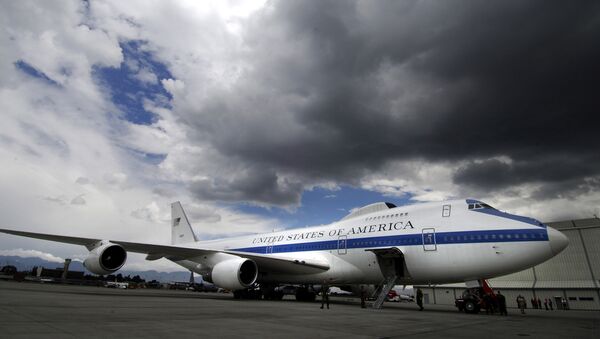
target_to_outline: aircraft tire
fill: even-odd
[[[467,300],[466,302],[465,300],[464,309],[465,313],[478,313],[479,311],[478,305],[472,300]]]

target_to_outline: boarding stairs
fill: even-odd
[[[375,301],[372,306],[375,309],[380,309],[382,306],[384,301],[385,301],[388,294],[395,285],[399,278],[395,275],[391,275],[386,277],[382,283],[381,288]]]

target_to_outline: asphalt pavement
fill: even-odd
[[[419,312],[415,303],[385,303],[383,310],[361,309],[357,298],[332,297],[330,309],[320,309],[320,303],[295,302],[291,296],[281,301],[247,300],[234,300],[231,294],[146,289],[124,290],[95,287],[4,281],[0,281],[0,338],[234,338],[398,338],[402,337],[425,338],[505,338],[516,337],[551,338],[600,338],[600,311],[557,311],[529,310],[524,316],[510,308],[508,316],[460,313],[450,306],[427,305],[423,312]]]

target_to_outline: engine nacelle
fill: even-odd
[[[210,277],[214,284],[220,287],[234,291],[247,288],[254,284],[258,275],[258,269],[256,263],[250,259],[240,258],[235,258],[227,260],[218,263],[214,266],[211,272]]]
[[[112,273],[120,269],[124,264],[127,257],[127,253],[124,248],[120,245],[112,243],[106,241],[102,241],[99,246],[93,249],[83,263],[86,269],[95,274],[104,275]]]

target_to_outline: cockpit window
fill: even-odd
[[[493,207],[487,204],[480,202],[476,203],[474,203],[468,204],[468,208],[469,210],[476,209],[483,209],[485,208],[494,209]]]

